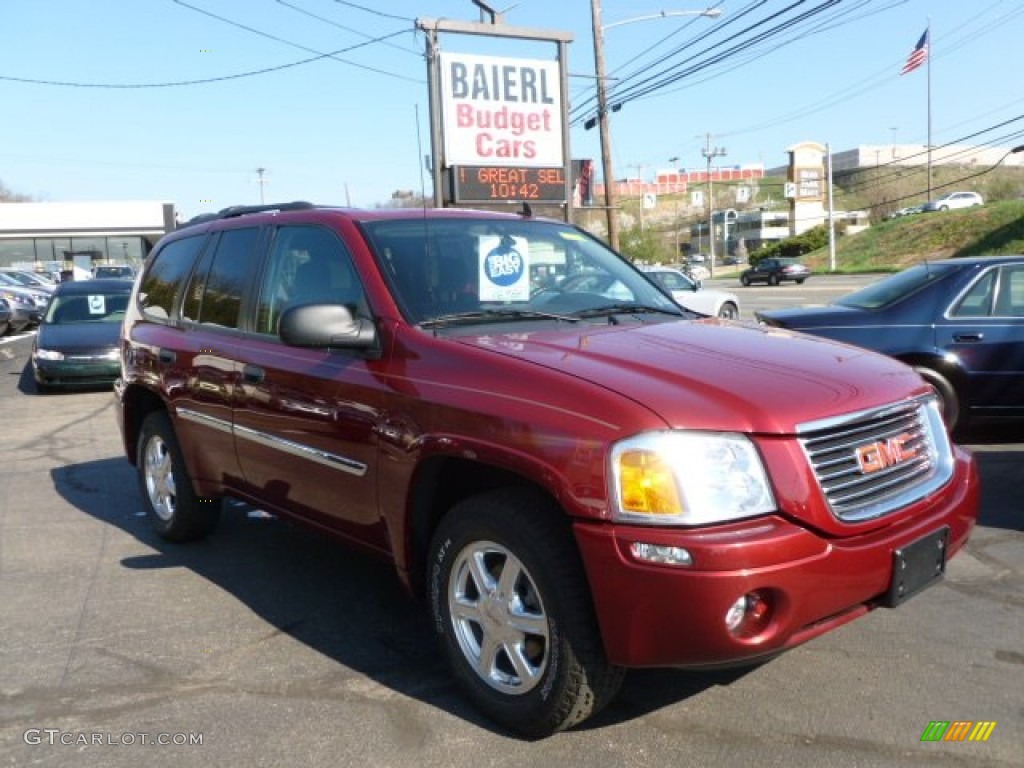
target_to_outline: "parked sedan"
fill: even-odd
[[[31,357],[34,376],[39,390],[46,391],[61,386],[111,384],[120,374],[118,340],[121,324],[133,283],[116,279],[97,279],[88,281],[60,283],[35,338]]]
[[[975,206],[980,206],[984,204],[982,196],[974,192],[951,192],[934,200],[929,201],[923,205],[922,210],[926,212],[943,211],[954,209],[967,208]]]
[[[8,268],[0,269],[0,273],[16,281],[22,286],[25,287],[43,291],[47,293],[51,293],[55,290],[56,282],[50,281],[38,274],[31,271]]]
[[[37,325],[41,320],[46,307],[47,301],[31,290],[0,283],[0,297],[8,303],[12,311],[11,330],[17,332],[31,326]]]
[[[641,267],[642,271],[653,281],[671,295],[674,301],[685,308],[702,314],[730,319],[736,319],[739,314],[739,301],[735,294],[717,290],[703,289],[700,284],[679,270],[667,267]]]
[[[755,282],[763,282],[774,286],[788,280],[801,284],[811,275],[808,267],[795,258],[782,257],[778,258],[764,258],[740,274],[741,285],[748,286]]]
[[[755,313],[763,324],[812,333],[885,353],[913,366],[941,397],[945,421],[951,430],[962,427],[970,420],[1024,417],[1024,256],[959,258],[923,263],[878,281],[827,306],[771,310]]]

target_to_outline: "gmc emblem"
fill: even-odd
[[[879,441],[858,447],[855,453],[862,474],[871,474],[911,459],[918,455],[919,450],[909,445],[914,439],[910,433],[904,433],[884,441]]]

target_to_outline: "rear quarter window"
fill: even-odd
[[[166,319],[170,317],[174,306],[183,289],[183,285],[202,246],[205,239],[203,235],[176,240],[168,243],[158,250],[140,288],[139,301],[143,313],[153,319]]]

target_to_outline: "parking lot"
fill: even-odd
[[[14,766],[366,765],[371,766],[1020,766],[1024,745],[1024,509],[1016,495],[1024,463],[1024,426],[978,428],[965,437],[980,463],[983,486],[981,521],[966,551],[950,563],[946,579],[895,610],[882,609],[756,668],[708,673],[660,670],[631,671],[616,702],[580,728],[532,743],[508,736],[480,718],[452,686],[423,609],[404,595],[392,569],[251,508],[228,504],[218,532],[198,545],[170,545],[154,536],[145,520],[133,470],[122,455],[109,391],[37,396],[27,364],[31,336],[0,341],[0,670],[0,764]],[[760,308],[826,301],[869,280],[865,277],[814,277],[802,286],[741,288],[735,277],[718,277],[704,284],[738,293],[743,320]],[[986,742],[921,742],[931,721],[996,722]]]

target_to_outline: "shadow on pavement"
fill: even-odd
[[[171,569],[184,567],[238,599],[262,619],[303,644],[401,694],[425,702],[493,732],[507,734],[482,717],[456,689],[432,630],[425,604],[414,603],[401,586],[393,567],[289,522],[261,514],[242,503],[226,500],[218,529],[203,541],[180,545],[164,541],[154,533],[144,515],[135,471],[124,458],[111,458],[62,466],[51,471],[54,487],[63,498],[83,512],[136,538],[155,553],[122,559],[121,564],[127,570]],[[671,670],[641,670],[628,675],[620,695],[609,708],[581,726],[587,730],[626,721],[680,701],[716,685],[728,684],[742,672],[688,673]]]

